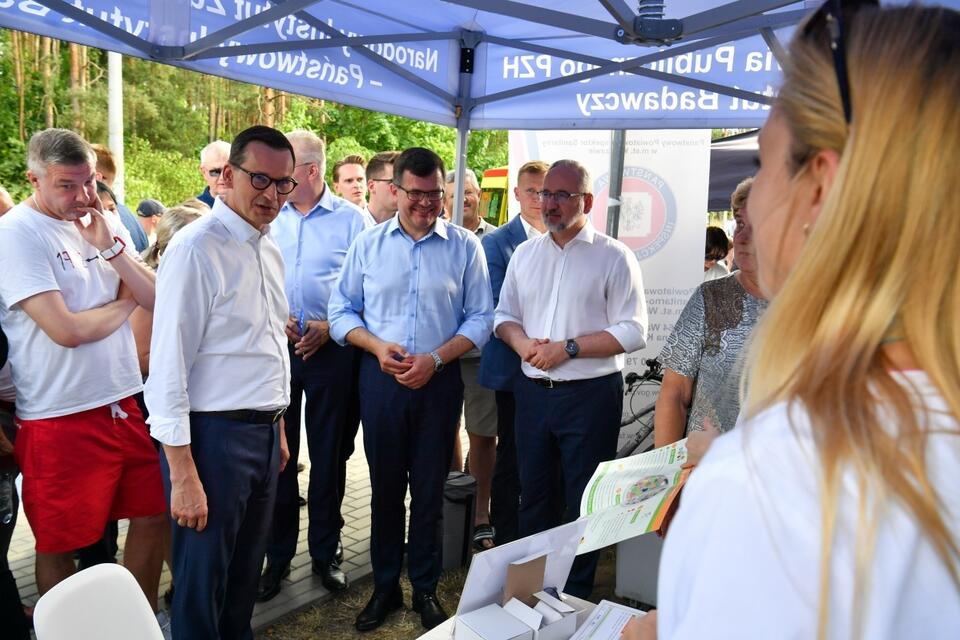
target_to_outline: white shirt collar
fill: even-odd
[[[526,238],[529,240],[540,236],[543,233],[537,229],[530,224],[519,214],[521,223],[525,231]]]

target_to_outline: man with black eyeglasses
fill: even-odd
[[[492,298],[485,258],[479,240],[472,232],[439,219],[444,191],[443,161],[429,149],[414,148],[404,151],[394,162],[394,181],[391,187],[398,197],[398,215],[360,235],[350,249],[329,302],[330,335],[340,344],[351,344],[365,351],[360,364],[359,386],[365,450],[370,471],[372,517],[371,556],[375,583],[373,596],[356,620],[357,630],[370,631],[381,625],[389,613],[404,606],[399,583],[403,560],[405,519],[404,499],[409,485],[412,498],[407,552],[409,577],[414,590],[413,607],[425,628],[433,628],[447,618],[434,593],[441,570],[439,536],[444,488],[463,396],[458,358],[474,347],[481,348],[491,334],[493,315]]]
[[[204,147],[200,153],[200,172],[207,185],[197,198],[212,208],[216,196],[221,194],[222,187],[221,176],[223,167],[227,163],[230,152],[230,144],[222,140],[216,140]]]
[[[598,464],[615,456],[622,410],[624,355],[645,345],[647,317],[640,267],[634,253],[622,243],[595,230],[587,217],[593,205],[592,184],[587,170],[575,160],[559,160],[549,168],[540,191],[541,214],[547,233],[518,245],[507,268],[496,312],[495,333],[521,357],[521,375],[515,376],[516,440],[521,492],[519,535],[527,536],[561,524],[552,501],[557,464],[562,467],[566,510],[564,523],[578,518],[582,492]],[[585,599],[591,594],[598,553],[579,555],[572,568],[564,591]]]
[[[151,350],[151,372],[144,390],[152,436],[163,444],[161,464],[173,522],[173,573],[177,582],[172,606],[173,638],[253,638],[250,622],[274,506],[278,477],[289,457],[281,417],[290,399],[290,365],[285,328],[288,317],[283,258],[269,228],[288,196],[296,187],[294,150],[287,138],[277,130],[257,125],[240,133],[234,141],[222,175],[227,192],[215,200],[212,212],[178,233],[167,247],[159,270]]]

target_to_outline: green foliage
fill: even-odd
[[[359,155],[368,159],[377,152],[367,148],[360,144],[356,139],[351,136],[339,137],[329,143],[326,148],[327,166],[326,179],[329,184],[333,181],[332,175],[333,165],[341,159],[349,155]]]
[[[126,201],[134,204],[144,197],[154,197],[169,205],[199,193],[204,183],[196,170],[199,150],[214,138],[229,140],[242,129],[263,121],[264,95],[261,87],[209,76],[175,67],[127,57],[123,62]],[[456,133],[453,128],[300,96],[287,95],[282,110],[275,101],[276,127],[284,131],[302,128],[314,131],[328,142],[328,169],[343,156],[358,153],[368,158],[377,152],[420,146],[434,149],[451,169],[454,164]],[[84,136],[92,142],[107,142],[107,93],[106,52],[95,49],[87,49],[86,89],[71,93],[69,46],[61,42],[58,55],[52,62],[52,94],[45,96],[38,59],[28,50],[24,53],[23,127],[26,138],[46,126],[46,105],[53,104],[54,126],[71,128],[81,122]],[[20,88],[15,81],[10,30],[0,30],[0,142],[0,181],[16,198],[30,194],[25,177],[25,147],[20,135]],[[503,131],[473,131],[468,142],[468,165],[477,172],[507,164],[507,133]],[[73,113],[72,98],[77,98],[79,113]]]
[[[7,139],[3,145],[3,151],[0,155],[0,184],[8,190],[15,202],[19,202],[29,196],[31,192],[31,188],[26,178],[26,156],[25,145],[15,136]]]
[[[193,197],[203,190],[204,183],[198,171],[198,161],[192,156],[186,156],[177,151],[166,151],[154,149],[149,141],[138,137],[128,138],[125,148],[125,201],[128,206],[134,207],[144,198],[154,198],[169,206],[176,204]]]

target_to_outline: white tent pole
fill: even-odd
[[[108,51],[108,145],[113,155],[117,170],[113,186],[113,190],[121,203],[124,199],[125,192],[124,183],[124,155],[122,67],[122,54]]]
[[[469,112],[465,110],[459,119],[458,117],[456,148],[456,172],[455,191],[453,213],[453,222],[458,225],[463,225],[463,206],[465,186],[464,182],[467,165],[467,146],[469,135]]]
[[[465,186],[465,174],[467,166],[467,149],[469,134],[471,108],[468,104],[470,100],[472,77],[474,66],[475,51],[480,42],[481,34],[477,32],[464,31],[461,39],[460,62],[460,70],[457,103],[455,107],[457,119],[457,134],[455,163],[456,167],[455,190],[453,206],[453,222],[458,225],[463,225],[463,206]]]
[[[606,231],[607,235],[617,238],[619,234],[619,225],[622,201],[622,193],[623,175],[625,163],[625,130],[611,130],[610,171]]]

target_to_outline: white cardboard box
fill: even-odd
[[[534,631],[497,604],[491,604],[457,617],[455,631],[455,640],[534,640]]]
[[[544,585],[563,589],[586,523],[577,521],[475,555],[465,583],[455,624],[455,640],[508,640],[527,638],[531,640],[567,640],[588,616],[593,607],[591,603],[564,595],[558,601],[542,591]],[[534,566],[539,573],[535,589],[517,589],[518,584],[529,584],[530,570]],[[504,603],[515,615],[500,605],[505,595],[519,597]],[[529,635],[518,634],[518,623]]]

